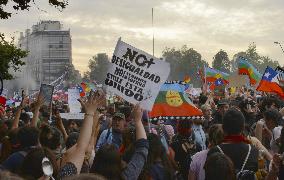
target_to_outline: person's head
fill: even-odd
[[[166,150],[163,145],[160,138],[155,134],[150,133],[147,137],[147,138],[149,142],[149,150],[147,162],[148,161],[152,163],[159,159],[164,159],[166,155]]]
[[[39,132],[37,128],[33,127],[24,127],[20,128],[17,134],[17,138],[19,141],[21,148],[27,148],[40,145],[39,144]]]
[[[231,108],[233,109],[229,109],[224,115],[223,120],[223,129],[225,134],[228,135],[237,135],[241,134],[244,129],[245,123],[245,118],[241,111]]]
[[[77,132],[73,132],[71,133],[70,133],[66,141],[66,149],[69,149],[76,144],[79,137],[79,133]]]
[[[121,157],[115,146],[113,145],[106,144],[99,149],[94,159],[93,164],[90,170],[91,173],[95,173],[103,176],[107,178],[108,179],[121,179],[122,166]]]
[[[224,115],[229,108],[229,101],[225,99],[220,99],[222,100],[219,100],[217,104],[218,110],[218,112],[222,115]]]
[[[274,97],[264,97],[259,104],[259,110],[262,112],[264,112],[269,109],[274,109],[279,110],[280,106],[280,103],[278,98]]]
[[[240,102],[239,107],[240,109],[243,113],[248,114],[248,113],[251,114],[256,114],[257,110],[257,104],[254,100],[250,99],[244,99]]]
[[[212,110],[210,106],[211,105],[205,104],[204,103],[201,107],[201,109],[203,113],[204,118],[206,119],[210,119],[212,115]]]
[[[124,130],[126,122],[125,117],[125,115],[121,113],[115,113],[112,119],[112,127],[114,131],[122,132]]]
[[[177,130],[178,134],[185,136],[190,136],[192,132],[192,120],[179,120],[177,123]]]
[[[31,150],[25,157],[21,167],[20,170],[20,175],[26,179],[39,179],[39,178],[44,176],[44,174],[42,166],[42,162],[44,158],[47,158],[51,164],[53,169],[53,177],[57,177],[58,169],[55,156],[53,155],[51,151],[46,148],[38,148]]]
[[[79,128],[77,122],[75,120],[71,119],[68,121],[67,127],[69,132],[78,132]]]
[[[60,148],[61,144],[61,134],[59,130],[53,127],[46,125],[41,128],[40,135],[40,139],[39,137],[40,143],[41,145],[48,148],[52,150],[57,150],[55,149]]]
[[[235,172],[234,169],[234,165],[230,158],[223,154],[218,152],[215,153],[210,155],[207,159],[205,163],[204,170],[205,168],[205,180],[235,180],[236,178]]]
[[[211,147],[221,144],[224,138],[224,133],[222,127],[222,125],[220,124],[216,124],[212,125],[209,129],[209,134],[208,132],[209,138],[210,147]]]
[[[280,113],[275,109],[270,109],[266,110],[263,114],[265,123],[268,128],[268,129],[272,130],[274,128],[279,125],[279,123],[282,117]]]
[[[30,124],[31,119],[29,114],[25,113],[21,113],[20,117],[20,121],[21,119],[24,123],[26,125]]]
[[[147,160],[144,166],[144,169],[140,176],[142,180],[143,179],[148,179],[146,178],[149,173],[149,172],[154,164],[159,161],[163,165],[164,171],[164,176],[167,177],[173,177],[174,171],[174,169],[169,159],[168,158],[167,152],[161,141],[160,137],[154,134],[150,133],[151,134],[148,134],[147,138],[149,142],[149,150]]]

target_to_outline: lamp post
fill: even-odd
[[[284,50],[281,43],[276,41],[276,42],[273,43],[279,45],[284,55]]]

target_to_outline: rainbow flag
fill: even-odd
[[[238,66],[239,74],[246,75],[248,75],[250,80],[250,84],[252,85],[256,85],[261,79],[262,76],[255,67],[251,64],[243,57],[239,57],[239,62]]]
[[[156,99],[152,110],[149,114],[150,119],[156,120],[157,119],[183,119],[202,118],[202,113],[192,102],[188,97],[188,96],[185,92],[185,83],[181,81],[173,81],[171,82],[167,82],[162,86],[158,95]]]
[[[228,78],[229,80],[229,74],[223,72],[209,67],[205,67],[205,77],[207,82],[210,82],[215,83],[218,79],[222,79],[224,82],[224,84],[228,84],[229,83]]]

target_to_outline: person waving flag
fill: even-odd
[[[267,67],[265,71],[259,84],[259,85],[256,90],[258,91],[269,92],[275,93],[281,97],[284,98],[284,92],[279,83],[279,75],[281,75],[270,67]]]

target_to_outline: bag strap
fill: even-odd
[[[249,157],[251,152],[251,147],[249,143],[248,146],[249,144],[249,149],[247,155],[243,164],[240,172],[242,172],[243,171]]]
[[[219,145],[216,146],[221,153],[225,155],[225,154]]]

